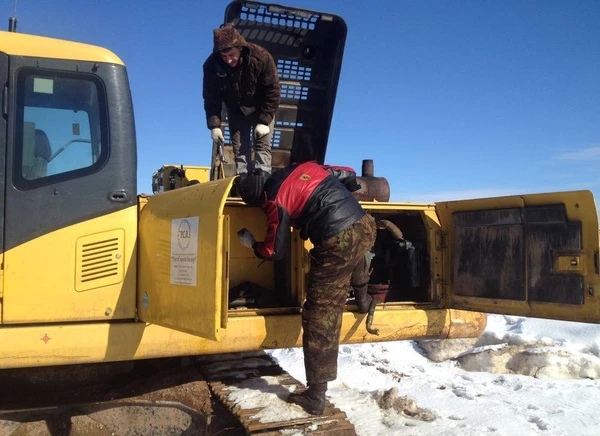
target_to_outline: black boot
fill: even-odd
[[[363,314],[368,312],[372,298],[367,292],[367,284],[354,287],[355,302],[359,313]]]
[[[310,385],[308,389],[300,394],[292,393],[287,397],[287,402],[296,404],[300,406],[308,413],[314,415],[322,415],[325,407],[325,396],[327,383],[318,383],[320,384]]]

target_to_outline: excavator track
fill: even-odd
[[[308,415],[297,405],[288,404],[285,400],[289,393],[303,388],[302,384],[287,373],[265,352],[225,354],[128,362],[11,370],[0,370],[0,436],[100,436],[221,435],[235,436],[248,435],[318,435],[337,436],[356,435],[355,429],[344,413],[327,402],[323,416]]]
[[[327,401],[323,415],[319,416],[310,415],[296,405],[288,404],[285,399],[289,393],[304,388],[302,384],[281,368],[270,356],[263,352],[255,353],[239,353],[198,358],[199,368],[208,384],[212,393],[239,421],[248,434],[266,436],[300,434],[339,436],[356,436],[356,431],[352,423],[348,421],[346,414]]]

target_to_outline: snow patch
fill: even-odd
[[[285,401],[290,392],[279,384],[276,377],[264,376],[243,381],[237,386],[231,386],[229,390],[228,400],[242,409],[257,409],[257,412],[250,417],[264,423],[271,422],[275,422],[286,419],[289,420],[308,417],[309,415],[297,406],[290,404]]]
[[[496,315],[489,315],[486,332],[477,340],[400,341],[349,345],[340,344],[338,378],[329,384],[328,399],[337,407],[345,412],[360,436],[385,436],[399,434],[422,436],[540,435],[544,434],[560,436],[598,436],[600,417],[597,412],[600,392],[600,375],[598,371],[600,356],[600,325],[551,321]],[[302,348],[268,351],[295,379],[305,381]],[[414,400],[416,407],[431,412],[436,419],[429,421],[412,418],[400,398]]]
[[[424,355],[433,362],[453,361],[463,370],[475,372],[488,372],[494,374],[519,374],[539,378],[587,379],[600,380],[600,338],[597,325],[541,320],[510,316],[489,315],[487,331],[479,339],[462,339],[426,340],[417,342]],[[581,335],[592,337],[590,342],[581,342]]]

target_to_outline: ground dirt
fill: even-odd
[[[115,436],[241,435],[246,434],[235,417],[211,396],[208,386],[199,370],[188,357],[129,362],[66,366],[32,369],[5,370],[0,372],[0,436]]]

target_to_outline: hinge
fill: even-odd
[[[436,283],[436,295],[435,299],[436,299],[438,303],[444,306],[446,301],[447,289],[448,285],[445,281],[441,279],[437,279],[435,283]]]
[[[435,234],[435,242],[436,250],[442,250],[446,248],[447,248],[447,233],[440,230],[437,230]]]

